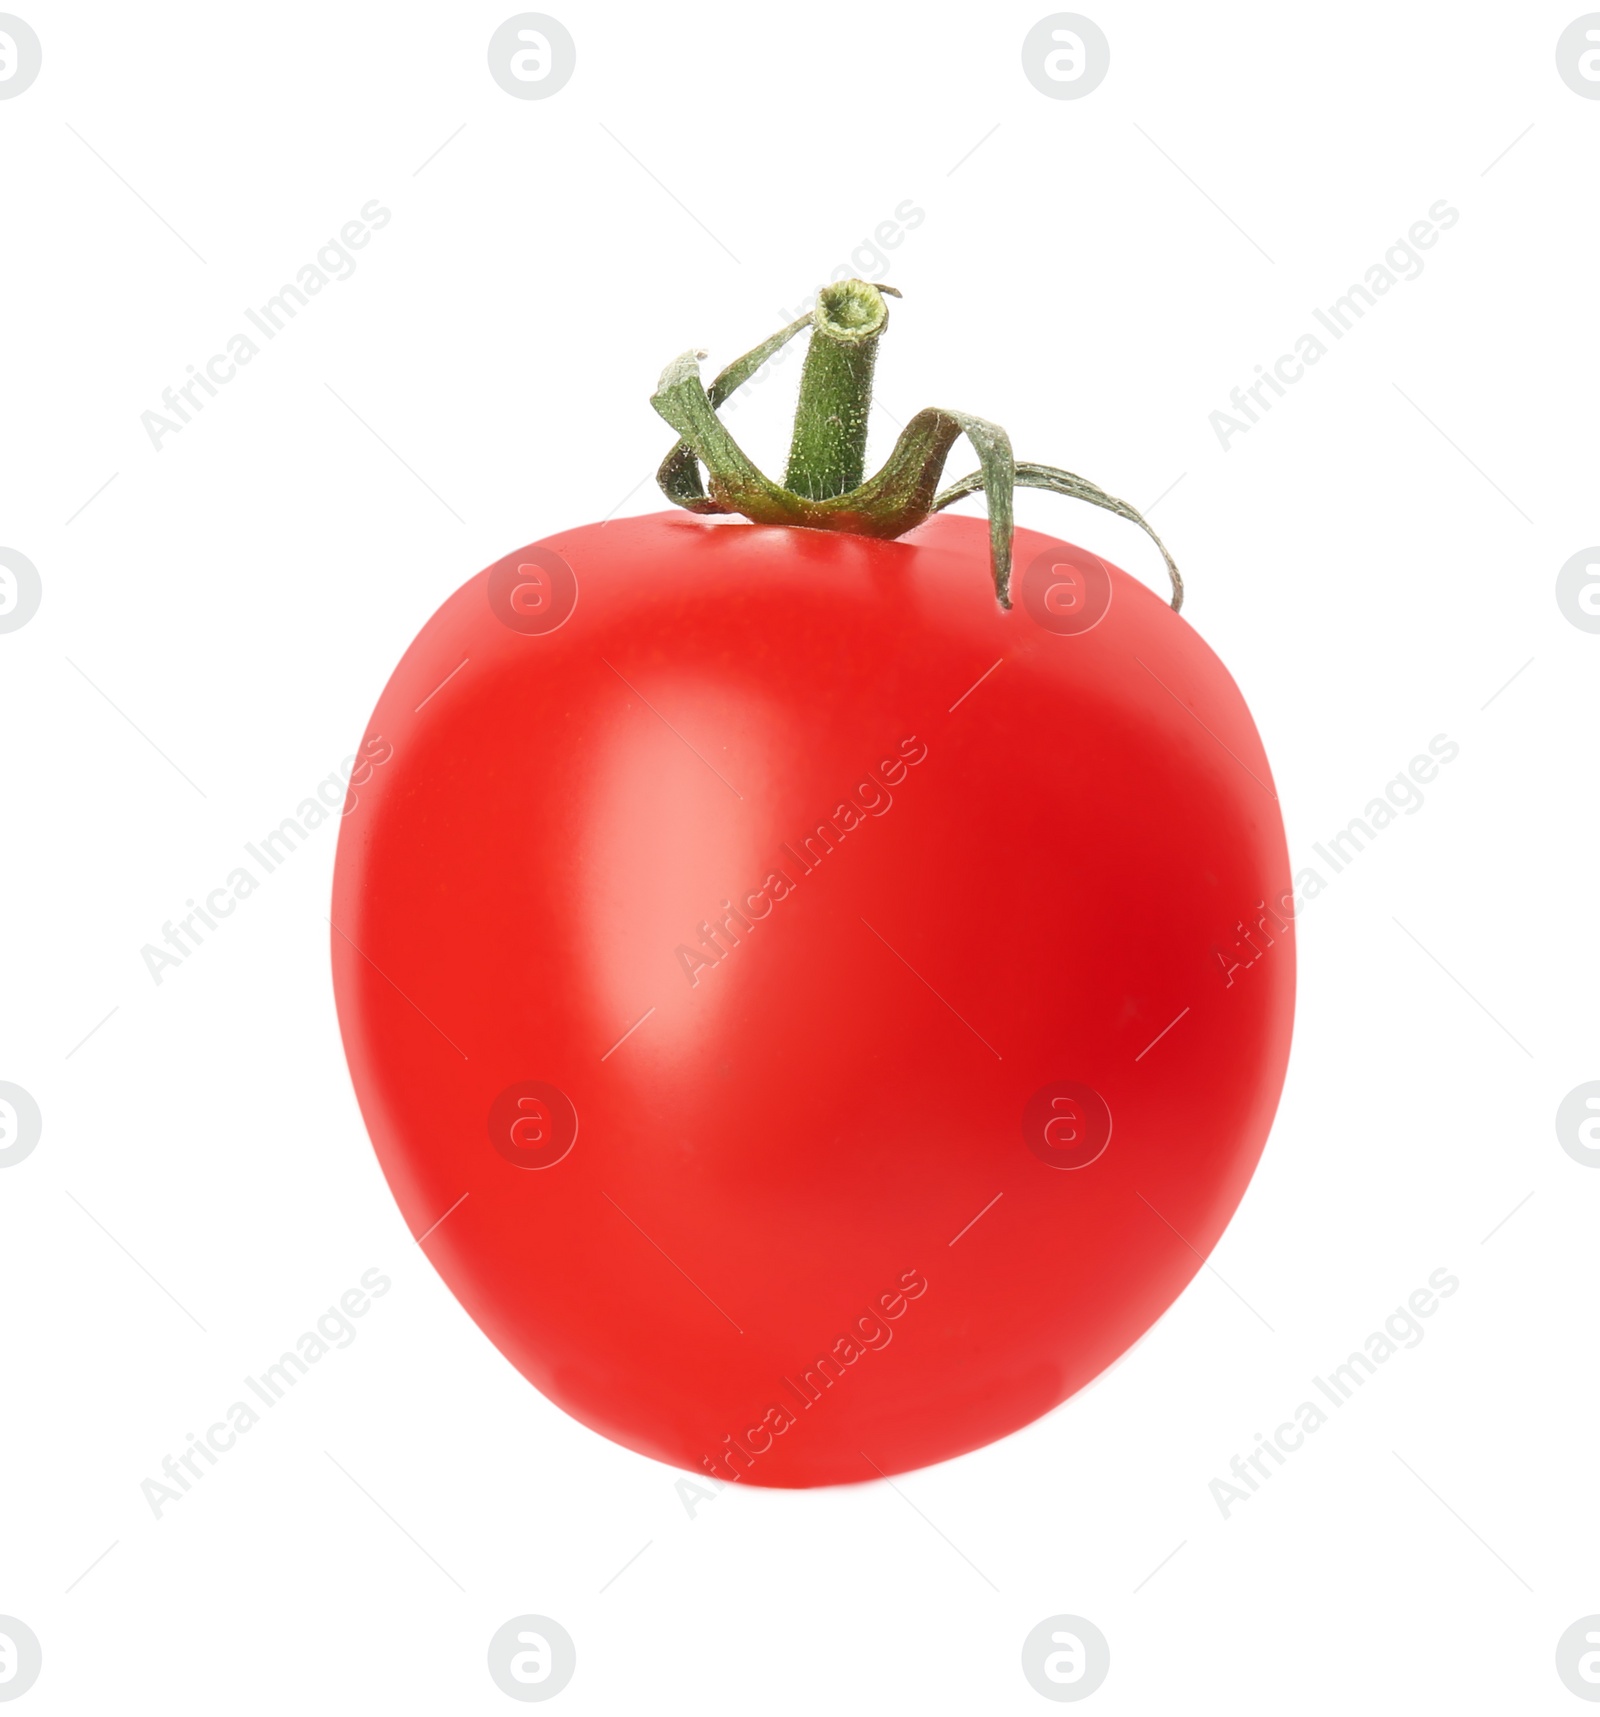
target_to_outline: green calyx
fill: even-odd
[[[982,489],[989,513],[991,560],[997,600],[1010,608],[1014,487],[1039,487],[1093,503],[1141,526],[1161,550],[1170,576],[1174,611],[1181,607],[1184,586],[1171,555],[1137,510],[1070,472],[1014,461],[1008,435],[999,426],[962,412],[932,407],[919,412],[906,424],[882,469],[863,481],[872,381],[879,339],[888,324],[887,288],[850,279],[821,289],[817,307],[726,367],[706,389],[699,374],[700,352],[688,351],[668,365],[650,402],[680,437],[657,472],[659,485],[672,503],[697,513],[738,513],[757,523],[851,532],[875,538],[898,538],[955,501]],[[811,328],[784,485],[766,477],[739,447],[717,415],[718,407],[802,329]],[[978,456],[980,469],[941,491],[938,485],[950,450],[964,434]]]

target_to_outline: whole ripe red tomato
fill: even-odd
[[[367,733],[393,747],[343,821],[334,888],[333,967],[343,1039],[364,1118],[404,1217],[465,1309],[548,1398],[610,1439],[674,1465],[771,1486],[866,1480],[960,1454],[1027,1424],[1097,1376],[1171,1304],[1222,1234],[1262,1150],[1287,1063],[1294,979],[1289,869],[1270,770],[1249,713],[1229,674],[1188,624],[1137,581],[1082,549],[1017,530],[1018,602],[1003,609],[989,581],[990,536],[981,520],[943,515],[892,542],[838,531],[708,521],[675,512],[575,529],[510,555],[459,589],[427,623],[385,688]]]

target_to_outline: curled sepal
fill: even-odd
[[[1160,549],[1171,577],[1174,611],[1182,606],[1183,582],[1166,547],[1137,510],[1074,474],[1038,464],[1015,464],[1009,438],[1000,426],[962,412],[928,407],[907,423],[883,467],[864,483],[861,479],[876,343],[888,323],[883,294],[895,289],[849,279],[820,289],[817,307],[726,367],[707,389],[699,373],[700,352],[685,352],[665,369],[650,403],[680,437],[657,472],[659,484],[671,502],[695,513],[738,513],[758,524],[830,530],[887,539],[900,537],[952,502],[982,489],[988,510],[992,572],[997,601],[1010,608],[1015,484],[1037,487],[1089,501],[1141,526]],[[798,333],[809,326],[813,335],[802,377],[789,463],[783,485],[767,477],[741,449],[719,417],[716,408]],[[964,434],[978,455],[981,469],[941,492],[937,489],[950,448]]]
[[[695,511],[738,512],[758,523],[800,525],[808,522],[802,515],[809,504],[771,481],[748,458],[719,419],[699,375],[698,353],[692,350],[681,355],[666,367],[650,402],[676,432],[692,457],[705,466],[710,478],[710,506],[683,499],[677,503]],[[669,498],[678,499],[662,479]]]
[[[868,536],[896,538],[923,522],[936,508],[935,496],[946,458],[957,437],[965,435],[980,459],[979,486],[985,490],[990,526],[991,564],[997,598],[1002,607],[1009,608],[1013,512],[1012,495],[1014,464],[1009,437],[1003,428],[970,414],[942,408],[925,408],[909,421],[880,472],[851,492],[813,505],[829,516],[824,528],[846,529]]]
[[[678,433],[691,458],[704,465],[710,480],[710,501],[678,500],[691,511],[734,511],[756,523],[841,531],[892,539],[904,534],[929,517],[946,457],[957,438],[965,434],[979,456],[990,515],[991,559],[997,597],[1003,607],[1009,607],[1013,459],[1006,431],[970,414],[937,408],[923,409],[906,425],[883,467],[870,479],[842,495],[815,500],[778,485],[756,468],[722,423],[701,380],[697,353],[689,350],[666,367],[650,403]],[[678,498],[663,482],[670,499]]]
[[[1169,551],[1145,518],[1131,505],[1112,496],[1082,477],[1056,468],[1026,462],[1015,465],[1014,480],[1018,485],[1043,489],[1089,502],[1136,524],[1149,536],[1163,556],[1172,588],[1171,607],[1175,613],[1181,609],[1184,595],[1183,579]],[[988,487],[987,473],[980,469],[947,488],[934,499],[931,511],[938,512],[955,501]],[[991,491],[990,504],[992,522],[993,504]]]
[[[699,463],[692,448],[681,438],[674,445],[658,470],[657,481],[666,497],[680,507],[700,513],[720,513],[730,510],[707,498],[700,478]],[[709,404],[715,410],[797,334],[812,324],[813,315],[809,312],[724,368],[713,380],[706,392]]]

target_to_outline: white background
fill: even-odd
[[[40,568],[43,606],[0,646],[6,837],[1,1076],[31,1090],[45,1116],[39,1149],[0,1176],[0,1605],[41,1637],[45,1670],[21,1710],[502,1711],[484,1648],[511,1615],[550,1614],[577,1640],[578,1669],[557,1710],[1035,1711],[1019,1648],[1044,1616],[1084,1614],[1112,1647],[1095,1711],[1567,1711],[1554,1642],[1600,1603],[1594,1446],[1597,1175],[1558,1148],[1555,1105],[1600,1070],[1593,901],[1598,637],[1568,623],[1554,601],[1556,569],[1600,535],[1595,501],[1594,196],[1600,113],[1555,74],[1568,7],[1087,5],[1111,42],[1111,74],[1084,100],[1047,100],[1023,78],[1019,47],[1042,8],[928,3],[831,8],[551,3],[577,42],[577,75],[550,100],[514,101],[489,78],[484,52],[508,6],[69,7],[15,0],[44,43],[41,78],[0,112],[4,396],[0,396],[0,538]],[[1441,732],[1460,758],[1303,912],[1297,1035],[1285,1098],[1257,1177],[1207,1270],[1135,1352],[1080,1397],[998,1446],[896,1482],[818,1493],[727,1492],[689,1516],[669,1470],[610,1445],[546,1404],[479,1335],[409,1238],[367,1145],[336,1038],[324,923],[336,829],[327,825],[158,988],[139,953],[351,752],[391,665],[445,594],[507,550],[582,521],[660,506],[647,478],[671,438],[645,402],[662,364],[692,343],[722,363],[791,317],[835,265],[900,285],[879,391],[897,418],[939,402],[1005,423],[1021,455],[1079,470],[1153,514],[1189,579],[1187,616],[1235,673],[1272,757],[1297,869]],[[359,1331],[158,1521],[139,1487],[372,1265],[394,1280]],[[1207,1488],[1441,1265],[1461,1290],[1250,1502],[1224,1519]],[[159,453],[139,422],[374,196],[394,215],[358,261]],[[1442,197],[1460,222],[1266,418],[1223,451],[1207,421]],[[1132,526],[1057,498],[1023,495],[1019,514],[1161,583],[1155,552]],[[799,367],[792,362],[733,421],[770,460]],[[909,199],[926,216],[885,259],[852,250]]]

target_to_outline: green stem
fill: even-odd
[[[784,487],[810,500],[832,499],[856,488],[863,479],[873,376],[879,340],[888,322],[888,310],[880,288],[857,279],[825,286],[820,292],[805,363]]]
[[[961,497],[982,491],[989,515],[991,568],[998,604],[1009,609],[1014,488],[1021,483],[1087,501],[1141,526],[1160,549],[1172,581],[1172,609],[1182,604],[1183,585],[1171,555],[1138,511],[1075,474],[1031,463],[1016,464],[1004,429],[965,412],[927,407],[908,421],[880,471],[863,482],[866,435],[877,344],[888,322],[882,294],[896,289],[850,280],[821,289],[817,307],[726,367],[707,389],[699,375],[700,351],[685,352],[665,368],[650,403],[679,436],[657,473],[662,490],[674,504],[700,514],[740,513],[757,524],[839,531],[879,538],[897,539]],[[717,408],[806,326],[812,327],[785,484],[774,483],[744,453],[717,414]],[[980,470],[939,492],[939,478],[954,441],[964,436],[979,456]]]

